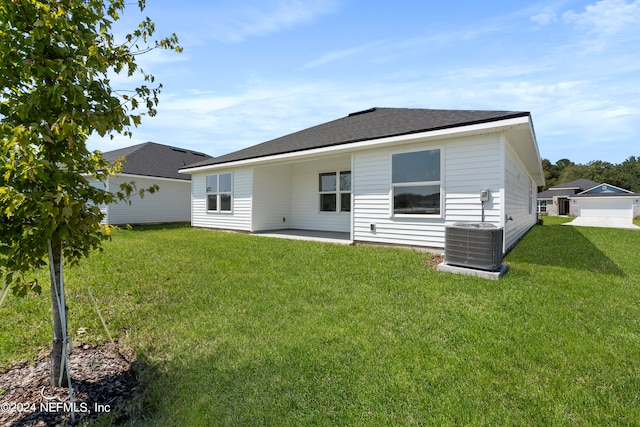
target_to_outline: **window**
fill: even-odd
[[[320,212],[351,212],[351,171],[343,171],[339,172],[319,173]]]
[[[441,186],[440,149],[394,154],[392,156],[392,179],[393,201],[393,213],[403,215],[440,215],[441,209]]]
[[[546,213],[547,211],[547,200],[539,200],[537,201],[538,207],[538,213]]]
[[[225,173],[223,174],[210,175],[206,177],[207,211],[226,212],[230,212],[232,204],[232,173]]]

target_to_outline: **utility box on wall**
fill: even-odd
[[[484,222],[477,222],[475,223],[456,223],[445,228],[445,264],[490,271],[498,271],[501,267],[503,256],[503,230],[490,223]]]

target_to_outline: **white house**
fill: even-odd
[[[583,218],[609,218],[620,224],[631,224],[634,217],[640,216],[640,194],[606,183],[600,183],[586,179],[579,179],[569,182],[560,184],[538,194],[538,210],[540,214],[555,215],[566,215]]]
[[[538,213],[551,216],[566,215],[575,215],[575,212],[571,212],[571,208],[570,197],[583,192],[598,185],[598,183],[594,181],[586,179],[580,179],[559,184],[537,194],[538,206]]]
[[[103,222],[110,224],[134,224],[180,222],[188,222],[191,218],[191,175],[182,174],[177,171],[181,168],[192,163],[212,159],[208,155],[181,148],[164,145],[151,142],[144,143],[103,153],[104,159],[110,162],[122,159],[125,161],[122,173],[109,177],[106,182],[99,182],[93,181],[92,185],[115,192],[119,190],[121,182],[134,182],[138,189],[148,188],[154,185],[159,185],[159,190],[152,194],[148,193],[142,198],[135,194],[131,198],[131,205],[123,202],[100,207],[105,215]]]
[[[260,232],[268,230],[312,230],[342,232],[352,241],[444,248],[445,226],[458,222],[488,222],[504,229],[504,249],[509,250],[537,220],[536,201],[537,187],[543,185],[544,177],[530,114],[526,112],[372,108],[326,123],[215,158],[196,163],[179,171],[192,176],[191,203],[192,226],[200,227]],[[488,197],[487,202],[481,202],[480,194],[483,189]]]
[[[574,216],[584,218],[603,218],[616,219],[621,223],[632,224],[633,218],[640,215],[640,194],[618,187],[605,183],[601,183],[575,195],[568,197],[571,201],[571,212]]]

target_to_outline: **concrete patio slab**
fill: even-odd
[[[493,280],[498,280],[507,272],[508,268],[507,264],[502,264],[499,271],[488,271],[456,266],[445,264],[444,262],[437,265],[437,271],[450,272],[448,273],[458,274],[469,275],[483,278]]]
[[[321,242],[348,245],[354,244],[350,237],[350,233],[346,232],[336,232],[326,231],[308,230],[286,229],[284,230],[271,230],[263,232],[254,232],[253,235],[277,238],[281,238],[297,240],[317,241]]]
[[[603,217],[576,217],[573,221],[563,224],[564,225],[592,227],[610,228],[633,229],[640,230],[640,227],[633,224],[631,218]]]

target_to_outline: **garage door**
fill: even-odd
[[[632,200],[628,199],[584,199],[579,200],[580,216],[585,217],[606,217],[629,218],[633,218]]]

